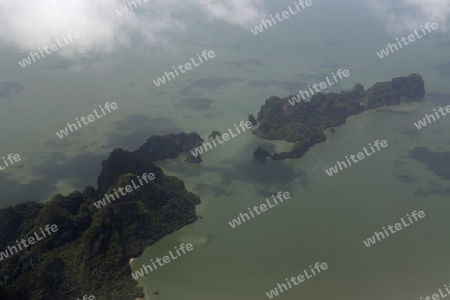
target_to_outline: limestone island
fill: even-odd
[[[46,224],[57,224],[59,232],[48,237],[44,240],[13,255],[1,256],[0,273],[0,298],[11,300],[45,300],[76,299],[81,293],[95,295],[97,299],[123,300],[144,299],[143,289],[137,286],[137,282],[132,278],[130,264],[133,258],[140,256],[145,248],[178,229],[197,220],[196,205],[200,203],[200,197],[186,190],[183,181],[173,176],[166,175],[151,160],[177,157],[182,152],[197,146],[203,141],[197,133],[188,134],[153,136],[135,152],[115,148],[102,163],[102,169],[97,181],[98,187],[87,186],[81,191],[77,190],[66,196],[58,194],[45,203],[30,201],[0,209],[0,252]],[[130,184],[130,179],[145,173],[154,173],[156,178],[99,209],[92,205],[107,193],[112,194],[114,189],[122,188]]]
[[[311,146],[326,140],[324,132],[329,127],[334,133],[334,127],[344,124],[347,117],[372,109],[384,106],[398,105],[403,101],[417,101],[425,95],[424,80],[419,74],[414,73],[407,76],[395,78],[390,81],[376,83],[370,88],[365,91],[361,84],[356,84],[351,91],[334,92],[325,94],[320,92],[312,96],[311,101],[302,101],[292,106],[288,101],[293,95],[281,99],[275,96],[269,97],[261,107],[256,120],[261,124],[252,133],[263,139],[274,140],[284,140],[294,144],[290,152],[275,153],[270,157],[274,160],[278,160],[290,158],[298,158],[304,155]],[[254,153],[254,159],[262,161],[271,154],[258,148]]]

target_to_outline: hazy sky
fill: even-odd
[[[205,18],[213,22],[218,21],[230,24],[241,30],[247,30],[258,23],[266,16],[277,12],[267,11],[268,0],[155,0],[141,1],[142,5],[120,17],[116,10],[127,3],[123,0],[66,0],[62,1],[52,0],[24,0],[20,1],[8,0],[0,0],[0,42],[24,52],[35,51],[40,47],[52,44],[58,38],[70,31],[78,31],[82,37],[70,46],[58,50],[56,55],[76,59],[82,55],[91,55],[114,52],[124,47],[131,47],[131,39],[138,38],[145,45],[166,46],[165,33],[174,30],[181,31],[190,29],[178,16],[188,17],[191,10],[204,12]],[[414,30],[426,22],[436,22],[443,25],[450,13],[450,0],[361,0],[366,2],[380,22],[386,24],[386,30],[394,35]],[[346,0],[343,5],[350,5]]]

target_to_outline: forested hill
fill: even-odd
[[[184,183],[176,177],[164,175],[163,171],[148,159],[136,151],[131,152],[116,148],[103,163],[97,189],[90,186],[66,196],[59,194],[46,203],[26,202],[0,210],[0,251],[5,251],[8,246],[16,245],[16,240],[27,239],[46,225],[57,224],[58,231],[28,247],[3,259],[0,263],[0,300],[63,300],[80,298],[84,295],[92,295],[101,300],[133,300],[144,295],[131,275],[129,259],[140,255],[145,247],[177,229],[196,220],[195,205],[200,203],[199,197],[185,189]],[[128,185],[131,181],[138,182],[137,175],[142,177],[142,173],[155,173],[155,179],[99,209],[94,206],[94,202],[104,197],[104,193],[113,193],[114,189]]]
[[[257,119],[260,124],[252,133],[264,139],[275,140],[284,140],[295,144],[289,152],[276,153],[270,156],[274,159],[299,158],[312,146],[327,139],[323,131],[328,128],[344,124],[347,117],[360,113],[366,110],[384,106],[397,105],[403,100],[417,100],[424,96],[425,92],[424,81],[421,75],[413,73],[408,76],[395,78],[386,82],[378,82],[366,91],[361,84],[356,84],[352,90],[338,93],[329,93],[325,94],[320,92],[312,96],[310,101],[302,101],[292,106],[289,101],[295,96],[291,95],[282,99],[275,96],[270,97],[260,109]],[[256,153],[255,158],[264,160],[268,153],[260,149]]]

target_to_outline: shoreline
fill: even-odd
[[[394,78],[389,81],[377,82],[367,89],[357,82],[352,89],[337,93],[331,92],[326,94],[322,93],[314,94],[309,101],[301,101],[297,105],[289,107],[286,101],[293,96],[291,94],[283,98],[273,96],[265,100],[258,113],[258,127],[252,133],[262,139],[271,140],[282,140],[295,143],[290,151],[271,154],[265,149],[257,149],[254,153],[254,159],[265,159],[270,156],[273,160],[282,160],[290,158],[300,158],[313,146],[327,140],[326,134],[322,131],[344,125],[350,116],[358,115],[366,111],[373,110],[384,107],[385,108],[395,107],[403,103],[416,102],[423,100],[425,96],[425,83],[421,75],[414,73]]]

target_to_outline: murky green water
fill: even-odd
[[[397,300],[410,299],[431,293],[447,282],[449,244],[446,236],[449,187],[447,174],[439,176],[440,168],[450,162],[446,153],[450,140],[446,132],[450,118],[443,118],[418,131],[412,124],[449,100],[448,78],[434,67],[448,62],[447,36],[437,34],[421,40],[381,60],[374,54],[394,38],[387,35],[364,3],[345,1],[337,3],[318,0],[307,10],[255,36],[249,31],[222,24],[190,19],[186,33],[172,33],[173,43],[169,49],[135,49],[104,58],[106,69],[68,72],[52,57],[33,64],[24,71],[16,62],[24,56],[4,49],[0,61],[9,72],[0,74],[1,82],[19,82],[26,90],[3,95],[0,113],[2,153],[19,153],[23,160],[3,173],[4,206],[27,200],[45,200],[57,192],[66,193],[89,184],[95,185],[102,161],[113,147],[134,149],[152,135],[196,131],[205,138],[213,130],[225,131],[246,118],[249,113],[256,114],[264,100],[272,95],[285,96],[308,84],[317,83],[337,69],[350,69],[351,76],[329,90],[349,89],[359,81],[367,87],[377,82],[414,72],[420,73],[425,79],[427,92],[438,92],[446,95],[429,94],[421,104],[406,104],[392,110],[381,109],[352,117],[323,143],[315,146],[302,159],[259,163],[252,161],[252,152],[258,145],[269,144],[246,132],[203,155],[203,162],[197,166],[183,163],[184,158],[158,162],[165,172],[183,179],[188,189],[199,194],[203,200],[196,210],[202,219],[161,240],[133,262],[133,270],[156,257],[162,257],[181,243],[193,243],[194,250],[154,272],[141,282],[149,296],[158,289],[160,300],[185,299],[263,299],[268,291],[318,261],[328,263],[328,270],[277,297],[281,299],[332,299]],[[117,101],[119,109],[59,141],[55,133],[76,117],[85,116],[106,101]],[[158,88],[152,82],[175,64],[188,62],[198,52],[212,49],[216,54],[215,58]],[[330,178],[324,171],[346,155],[355,154],[376,139],[388,141],[388,147]],[[260,204],[277,191],[289,191],[292,198],[234,229],[227,223],[251,206]],[[426,218],[368,248],[362,242],[384,226],[396,223],[412,210],[425,210]],[[280,11],[293,3],[282,1],[269,5],[268,12]],[[184,98],[207,98],[196,105],[186,104]],[[427,154],[416,147],[428,147],[432,154]]]

